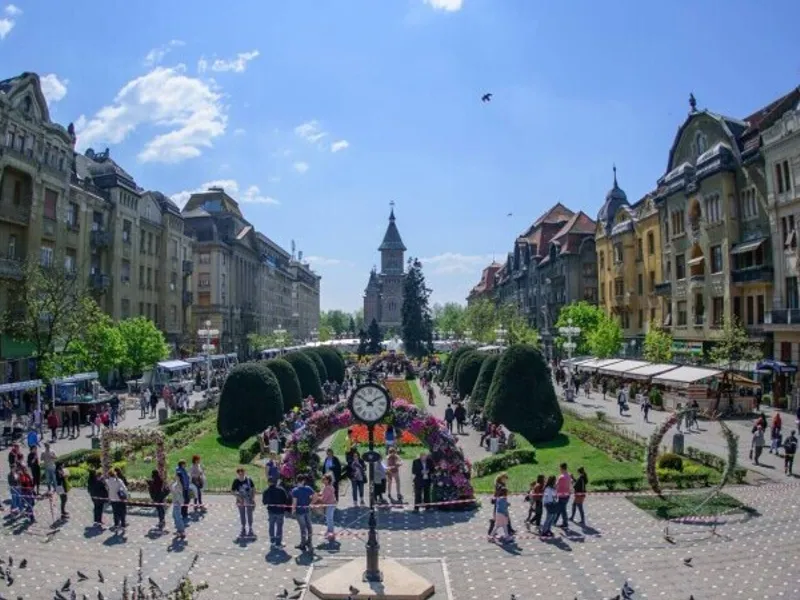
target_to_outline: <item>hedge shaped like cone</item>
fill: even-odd
[[[297,351],[284,355],[283,359],[290,363],[297,375],[300,384],[301,392],[304,398],[311,396],[318,402],[323,402],[323,395],[319,373],[314,361],[305,353]]]
[[[470,394],[474,386],[486,355],[476,351],[464,353],[459,360],[456,367],[455,386],[460,398],[464,398],[466,395]]]
[[[316,350],[316,349],[309,348],[301,351],[309,357],[313,361],[318,373],[319,381],[323,384],[328,381],[329,378],[325,364]]]
[[[303,398],[299,379],[295,370],[290,363],[280,357],[262,362],[276,377],[280,386],[283,400],[284,410],[287,412],[296,407],[301,407]]]
[[[499,354],[490,354],[484,359],[481,365],[476,381],[470,394],[470,398],[468,406],[470,413],[473,413],[483,409],[500,356]]]
[[[310,350],[318,355],[324,364],[327,373],[328,379],[341,384],[344,380],[345,374],[345,363],[340,353],[331,347],[325,346],[319,346]]]
[[[283,401],[279,383],[274,373],[260,363],[247,363],[235,366],[227,376],[222,390],[218,409],[217,428],[219,435],[227,442],[238,443],[270,426],[280,424],[284,413]]]
[[[469,346],[461,346],[450,353],[446,364],[443,378],[443,382],[448,383],[453,381],[455,376],[455,372],[458,361],[464,353],[471,351],[473,348]]]
[[[499,359],[485,405],[486,416],[490,421],[499,422],[512,431],[516,431],[532,443],[547,441],[554,439],[563,425],[563,418],[550,377],[546,360],[538,349],[529,345],[516,345],[506,350]]]

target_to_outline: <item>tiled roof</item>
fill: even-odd
[[[378,249],[379,251],[390,250],[401,250],[405,252],[406,248],[402,240],[396,225],[394,213],[392,208],[390,215],[389,223],[382,242]]]
[[[742,153],[747,154],[754,151],[760,147],[761,143],[760,132],[769,127],[795,104],[800,100],[800,86],[797,86],[788,93],[773,101],[766,106],[746,118],[747,127],[741,135],[742,145]]]

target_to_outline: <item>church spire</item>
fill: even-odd
[[[390,201],[390,209],[389,223],[382,242],[378,249],[381,252],[385,251],[396,250],[407,251],[398,230],[394,213],[394,201]]]

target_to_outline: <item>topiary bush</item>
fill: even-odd
[[[323,394],[319,374],[314,362],[308,355],[302,352],[290,352],[282,357],[294,368],[298,378],[303,398],[311,396],[318,402],[323,401]]]
[[[343,383],[345,375],[345,363],[341,354],[331,346],[321,346],[314,349],[316,353],[321,359],[324,364],[327,373],[328,379],[336,382],[340,384]]]
[[[278,380],[271,370],[260,363],[245,363],[234,367],[227,376],[221,394],[217,417],[217,429],[219,434],[226,442],[239,443],[248,437],[263,431],[266,427],[279,424],[284,414],[282,394]]]
[[[518,433],[532,443],[547,441],[554,439],[563,425],[563,418],[551,380],[547,373],[548,369],[546,359],[536,347],[529,345],[514,345],[502,354],[495,370],[485,405],[485,411],[489,420],[503,424],[510,430]]]
[[[483,409],[492,381],[493,376],[500,358],[500,354],[490,354],[484,358],[470,396],[468,407],[470,413],[474,413]]]
[[[250,464],[260,454],[261,448],[260,434],[253,435],[240,444],[239,449],[239,464]]]
[[[310,348],[300,351],[304,353],[313,361],[318,373],[319,379],[322,385],[330,379],[325,364],[316,348]]]
[[[290,363],[282,358],[275,358],[263,362],[263,365],[271,371],[277,379],[281,390],[284,412],[288,412],[294,408],[301,406],[303,397],[299,380],[296,372]]]
[[[682,457],[674,453],[668,452],[659,456],[657,460],[657,467],[660,469],[667,469],[680,472],[683,471],[683,461]]]
[[[476,381],[482,365],[486,357],[484,353],[474,351],[463,354],[456,367],[455,386],[459,396],[462,398],[471,393]]]
[[[474,349],[469,346],[461,346],[450,353],[444,369],[444,375],[442,379],[443,383],[449,383],[453,382],[455,371],[458,361],[464,353],[465,353]]]

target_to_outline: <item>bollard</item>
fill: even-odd
[[[168,415],[168,409],[164,408],[159,408],[158,412],[158,416],[159,424],[163,424],[167,421]]]
[[[684,451],[684,433],[675,433],[672,440],[672,452],[679,455],[683,455]]]

